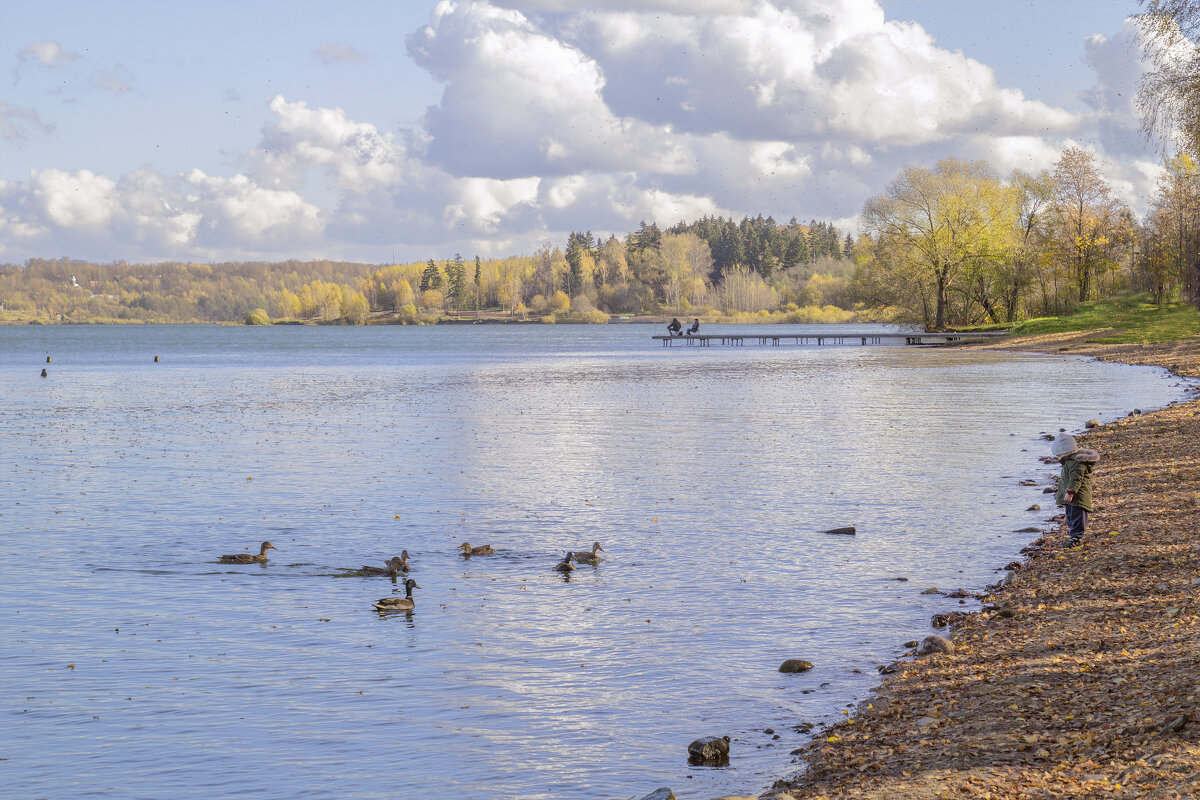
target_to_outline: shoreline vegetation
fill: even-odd
[[[986,591],[980,613],[951,615],[952,652],[915,656],[916,649],[884,668],[883,683],[846,719],[821,730],[796,758],[805,771],[780,781],[764,796],[784,800],[932,800],[936,798],[1193,798],[1200,781],[1200,507],[1200,399],[1193,398],[1161,409],[1129,416],[1081,433],[1081,444],[1103,453],[1096,479],[1097,505],[1082,549],[1064,549],[1065,532],[1058,509],[1031,488],[1049,518],[1020,561],[1002,567],[1006,577]],[[1043,334],[969,347],[1067,353],[1115,362],[1162,367],[1180,376],[1200,379],[1200,337],[1152,344],[1105,344],[1094,341],[1118,333],[1111,330]],[[1053,485],[1053,466],[1047,464],[1044,484]]]
[[[1166,161],[1151,212],[1140,222],[1105,181],[1092,153],[1069,146],[1050,171],[1001,175],[987,162],[945,158],[933,166],[908,166],[879,194],[865,201],[857,238],[824,221],[778,223],[773,217],[703,218],[662,229],[645,221],[622,238],[572,230],[562,248],[545,241],[533,255],[467,259],[460,253],[423,262],[376,264],[341,261],[99,263],[67,258],[29,258],[24,265],[0,264],[0,323],[117,322],[287,324],[430,324],[471,320],[603,323],[627,317],[686,318],[715,321],[813,323],[878,322],[919,324],[932,331],[988,326],[1013,327],[1031,319],[1069,315],[1085,304],[1141,293],[1160,307],[1177,297],[1200,304],[1200,164],[1184,152]]]

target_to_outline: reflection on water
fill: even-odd
[[[4,652],[0,654],[5,780],[19,796],[211,797],[217,795],[355,797],[604,798],[638,796],[666,784],[687,798],[759,792],[789,768],[802,721],[823,721],[870,689],[878,666],[928,630],[928,618],[959,602],[918,593],[927,586],[980,588],[1031,536],[1012,532],[1049,516],[1023,510],[1043,498],[1019,479],[1048,479],[1039,433],[1166,403],[1180,391],[1160,372],[1059,357],[902,348],[661,348],[644,326],[246,329],[165,327],[0,328],[0,513]],[[404,548],[411,554],[415,610],[380,614],[373,602],[404,587],[386,576],[332,579],[339,571],[382,562]],[[701,735],[733,737],[731,766],[715,770],[687,766],[686,744]],[[598,539],[605,559],[565,575],[551,569],[565,550],[586,550]],[[277,545],[266,564],[219,565],[217,554],[250,550],[265,538]],[[808,658],[817,668],[796,676],[776,672],[785,658]],[[495,555],[461,557],[463,542],[493,545]],[[854,538],[822,535],[821,530],[856,524]],[[50,379],[37,377],[47,352],[54,355]]]

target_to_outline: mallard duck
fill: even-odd
[[[574,553],[567,551],[562,558],[554,567],[554,571],[566,573],[569,572],[574,571],[576,568],[573,562],[574,558]]]
[[[605,550],[598,541],[593,543],[591,551],[574,551],[571,553],[576,561],[581,562],[597,562],[600,558],[596,552]]]
[[[385,562],[386,567],[362,566],[360,571],[363,576],[370,576],[387,575],[395,577],[399,572],[409,572],[409,566],[407,562],[408,554],[406,550],[399,556],[395,556]]]
[[[472,547],[469,543],[465,542],[457,548],[462,550],[464,556],[485,555],[494,554],[494,549],[489,545],[484,545]]]
[[[219,557],[219,561],[226,563],[236,563],[240,564],[249,563],[263,562],[267,561],[267,550],[272,549],[278,549],[268,541],[264,541],[261,545],[259,554],[255,555],[250,553],[232,554],[223,555]]]
[[[377,610],[382,612],[389,611],[406,611],[411,610],[416,606],[412,594],[412,590],[419,587],[415,580],[410,578],[405,581],[406,596],[402,598],[395,596],[391,596],[382,598],[375,603],[373,607]]]

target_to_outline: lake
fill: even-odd
[[[1042,487],[1058,469],[1036,461],[1049,450],[1041,435],[1181,399],[1181,381],[1160,371],[1063,356],[898,346],[665,348],[650,339],[659,325],[427,327],[0,326],[0,600],[5,611],[0,628],[0,774],[12,797],[209,798],[219,796],[310,798],[631,798],[668,785],[684,800],[757,793],[796,768],[791,752],[807,740],[800,724],[829,722],[866,696],[905,641],[930,634],[930,615],[979,605],[920,592],[926,588],[982,590],[1035,534],[1015,532],[1055,513]],[[333,577],[340,569],[377,565],[406,548],[410,552],[417,608],[409,614],[379,614],[371,604],[403,587],[386,578]],[[705,735],[730,735],[733,759],[726,768],[688,767],[686,745]],[[585,550],[600,540],[606,559],[564,577],[551,569],[564,549]],[[256,550],[263,539],[276,545],[267,564],[223,565],[217,555]],[[816,668],[791,676],[776,670],[786,658],[807,658]],[[463,558],[461,543],[494,545],[495,555]],[[854,538],[823,530],[856,525]]]

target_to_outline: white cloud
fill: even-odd
[[[527,178],[502,181],[482,178],[471,178],[458,181],[457,201],[446,206],[442,214],[447,229],[452,229],[465,224],[470,232],[476,234],[490,234],[499,232],[505,217],[518,207],[532,207],[538,197],[539,178]]]
[[[123,94],[132,90],[132,75],[122,64],[115,64],[112,68],[96,70],[92,75],[90,81],[90,86],[118,95]]]
[[[117,208],[116,201],[116,183],[112,179],[85,169],[72,172],[52,168],[32,172],[30,179],[30,197],[40,217],[54,226],[70,229],[101,229],[108,224]]]
[[[263,138],[257,151],[257,175],[262,182],[276,187],[294,187],[302,184],[304,167],[321,168],[336,189],[346,193],[360,193],[399,182],[405,173],[407,155],[393,134],[382,134],[373,124],[352,122],[342,109],[310,109],[305,102],[288,103],[282,96],[276,96],[268,106],[275,116],[263,129]]]
[[[1141,132],[1139,117],[1134,103],[1140,80],[1146,69],[1141,60],[1141,48],[1138,42],[1138,29],[1134,20],[1126,20],[1121,31],[1112,36],[1094,35],[1085,41],[1085,62],[1096,72],[1097,83],[1083,98],[1093,111],[1101,145],[1114,155],[1141,155],[1145,149],[1145,139]]]
[[[441,103],[428,114],[426,124],[430,138],[428,155],[436,165],[454,174],[504,178],[566,174],[586,169],[620,169],[634,167],[662,170],[678,169],[688,158],[671,140],[668,131],[632,117],[617,117],[607,106],[603,94],[605,80],[597,63],[586,53],[540,29],[521,13],[470,0],[456,5],[443,2],[435,10],[433,23],[409,38],[409,50],[415,60],[446,84]]]
[[[28,141],[32,132],[47,134],[54,132],[54,126],[43,122],[35,109],[11,105],[0,99],[0,140],[12,144],[19,145]]]
[[[356,63],[363,60],[363,56],[351,45],[345,42],[336,42],[322,41],[315,51],[316,58],[322,63],[327,65],[339,63]]]
[[[999,173],[1050,168],[1068,142],[1095,146],[1119,196],[1148,198],[1158,169],[1146,155],[1130,104],[1139,69],[1131,28],[1078,43],[1098,78],[1085,114],[1073,114],[999,85],[991,67],[939,46],[920,25],[887,19],[876,0],[442,0],[433,8],[429,24],[408,37],[409,54],[443,86],[443,95],[415,131],[389,131],[384,120],[354,120],[344,111],[277,96],[270,101],[260,140],[240,160],[241,175],[216,176],[197,169],[169,176],[145,168],[115,179],[86,170],[40,169],[26,182],[0,184],[0,255],[37,254],[62,243],[102,249],[97,257],[309,256],[331,251],[366,258],[395,243],[412,258],[447,252],[528,252],[545,239],[561,243],[569,230],[628,232],[644,219],[666,225],[707,215],[837,219],[841,228],[907,163],[932,163],[946,156],[989,160]],[[44,127],[33,110],[0,105],[0,136],[15,143]],[[20,62],[54,68],[74,58],[48,41],[21,50]],[[322,42],[315,55],[327,64],[361,58],[346,42]],[[130,85],[127,73],[115,72],[109,89]]]
[[[324,223],[320,209],[295,192],[261,187],[242,174],[229,178],[212,177],[195,168],[185,177],[186,183],[198,190],[200,196],[192,204],[203,219],[198,231],[199,243],[206,246],[232,245],[254,250],[274,250],[289,244],[300,246],[316,241],[322,232]]]
[[[70,63],[78,58],[77,54],[63,50],[57,42],[48,41],[31,44],[21,49],[18,54],[18,59],[23,62],[36,62],[48,67],[57,67]]]

